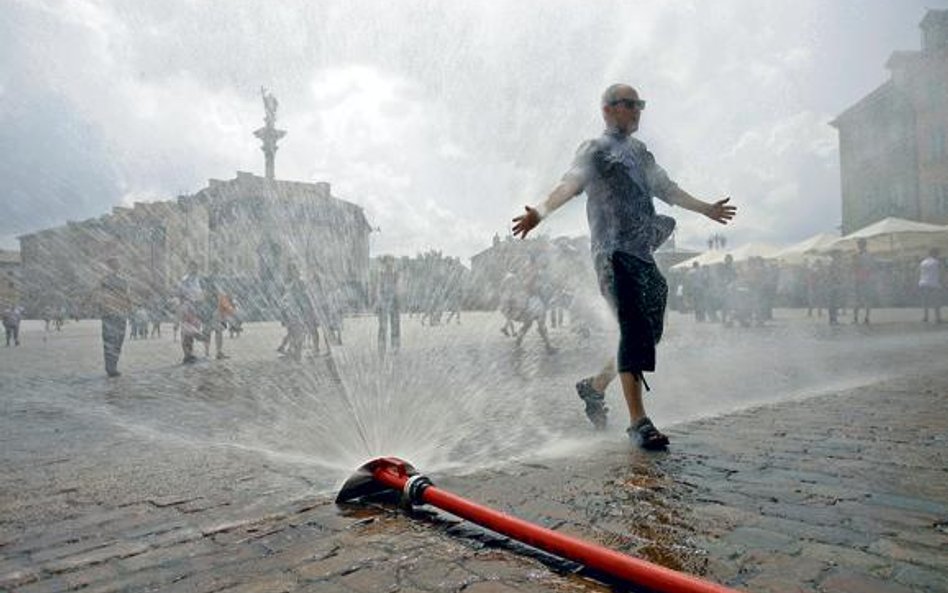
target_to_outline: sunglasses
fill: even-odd
[[[609,105],[612,106],[622,105],[628,109],[636,109],[640,111],[645,109],[646,105],[646,101],[639,99],[630,99],[626,98],[615,100],[610,102]]]

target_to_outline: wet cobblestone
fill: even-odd
[[[799,398],[672,426],[673,448],[667,453],[645,454],[609,437],[570,456],[516,461],[466,475],[443,473],[431,476],[439,486],[529,520],[743,590],[769,592],[943,592],[948,585],[948,371],[939,367],[815,398]],[[0,591],[207,591],[502,592],[623,590],[620,585],[597,580],[573,566],[429,509],[420,509],[409,515],[383,504],[338,506],[274,462],[225,450],[198,450],[166,444],[152,451],[133,434],[97,434],[95,428],[48,407],[45,415],[23,414],[4,439],[0,503]],[[85,443],[78,457],[67,446],[35,460],[17,435],[36,428],[44,438]],[[125,453],[136,463],[105,469],[99,463]],[[42,385],[20,378],[17,387]],[[948,346],[927,355],[945,357]]]

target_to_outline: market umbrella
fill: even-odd
[[[875,254],[903,254],[925,252],[931,247],[948,245],[948,227],[892,217],[888,217],[838,239],[825,246],[812,250],[812,252],[825,254],[835,250],[853,253],[857,251],[857,243],[859,239],[866,239],[868,251]]]
[[[753,257],[762,257],[766,258],[770,257],[782,248],[769,243],[757,242],[751,242],[730,250],[724,250],[708,251],[688,260],[686,260],[672,267],[672,269],[687,269],[692,267],[694,262],[698,262],[701,266],[723,263],[727,255],[731,255],[735,263],[748,260]]]
[[[815,253],[840,239],[837,234],[825,233],[820,233],[784,248],[769,257],[769,259],[774,259],[786,264],[797,265],[803,264],[811,260],[820,259],[824,256],[815,255]]]

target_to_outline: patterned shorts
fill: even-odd
[[[655,264],[623,252],[597,255],[595,264],[601,292],[608,302],[618,321],[620,329],[620,340],[617,358],[617,368],[619,372],[631,372],[654,371],[656,362],[656,346],[662,337],[664,317],[668,288],[665,280]]]

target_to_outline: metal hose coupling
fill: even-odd
[[[423,492],[427,487],[432,485],[432,481],[426,476],[420,474],[416,474],[411,476],[406,480],[402,490],[402,494],[400,500],[400,505],[404,508],[409,508],[413,506],[423,504],[422,497]]]

